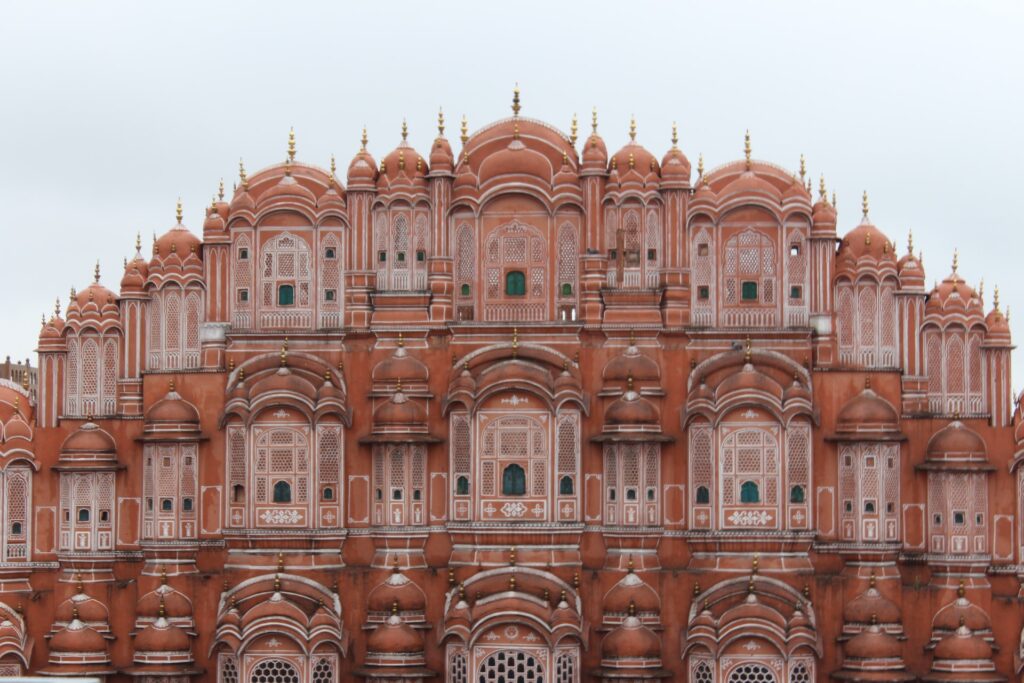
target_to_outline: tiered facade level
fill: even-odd
[[[45,322],[40,335],[38,396],[11,381],[0,386],[0,674],[35,672],[160,683],[327,683],[347,680],[559,683],[669,679],[711,683],[841,681],[999,681],[1020,676],[1024,550],[1024,407],[1009,392],[1011,338],[1006,316],[953,271],[928,291],[920,255],[902,255],[863,209],[859,223],[837,240],[836,202],[796,172],[746,158],[695,175],[675,140],[661,161],[631,138],[611,156],[596,129],[583,141],[519,114],[518,92],[511,117],[467,134],[456,156],[442,130],[425,156],[404,140],[378,163],[362,143],[343,184],[334,171],[296,162],[293,136],[285,162],[240,178],[233,196],[212,201],[199,238],[181,220],[126,264],[118,294],[95,279]]]

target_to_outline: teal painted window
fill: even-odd
[[[758,286],[756,281],[746,281],[742,283],[742,299],[745,301],[756,301],[758,298]]]
[[[757,484],[752,481],[746,481],[741,486],[741,491],[740,502],[745,503],[760,503],[759,489]]]
[[[526,281],[525,274],[521,271],[511,271],[506,274],[505,283],[505,294],[509,296],[524,296],[526,292]]]
[[[525,495],[525,472],[523,468],[516,464],[511,464],[504,469],[502,476],[502,495]]]
[[[278,306],[289,306],[294,304],[294,287],[291,285],[280,285],[278,292]]]

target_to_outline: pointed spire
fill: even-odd
[[[958,266],[959,258],[958,249],[955,248],[954,251],[952,263],[952,272],[954,275],[958,274]]]
[[[578,118],[576,113],[574,113],[572,119],[570,129],[570,134],[569,141],[571,146],[575,147],[578,135]]]
[[[864,189],[862,197],[862,217],[865,222],[868,220],[869,214],[869,204],[868,193]]]
[[[406,118],[403,117],[401,132],[403,142],[406,141],[408,136],[408,127]]]
[[[978,299],[983,301],[984,285],[984,277],[979,282],[979,286],[977,290]]]
[[[361,142],[361,150],[366,151],[368,140],[367,129],[365,124],[362,129]]]
[[[469,138],[468,131],[468,121],[466,115],[463,115],[461,120],[460,127],[460,140],[464,148]]]
[[[993,299],[994,310],[998,313],[1000,309],[999,292],[999,288],[997,284],[994,288]]]
[[[749,129],[747,129],[745,133],[744,146],[744,150],[746,165],[746,170],[750,171],[751,167],[751,139]]]
[[[223,201],[225,194],[225,186],[223,177],[219,179],[218,192],[218,200]]]
[[[141,231],[137,231],[136,241],[135,242],[136,254],[137,258],[141,253]]]
[[[828,203],[828,199],[825,179],[823,174],[821,174],[819,184],[819,193],[820,201],[826,204]]]
[[[832,205],[833,209],[837,211],[837,202],[836,193],[833,189],[832,196]]]
[[[800,168],[799,172],[801,181],[804,181],[806,174],[806,162],[804,154],[801,153],[800,158],[799,168]],[[822,186],[824,181],[822,180]]]
[[[912,229],[908,229],[908,255],[913,256],[913,236]]]
[[[513,95],[512,109],[514,117],[518,117],[521,109],[520,98],[520,90],[517,82],[514,88]]]
[[[699,179],[703,179],[705,171],[703,154],[700,152],[698,159],[698,175]]]
[[[183,215],[183,210],[181,197],[179,195],[176,205],[176,220],[178,225],[182,225]]]
[[[333,153],[330,156],[330,162],[329,167],[332,185],[336,172],[336,159]]]
[[[100,278],[100,262],[101,261],[97,260],[94,269],[94,282],[99,284]]]
[[[244,162],[242,158],[239,159],[239,176],[243,191],[248,191],[249,187],[247,174],[244,166]]]
[[[60,300],[58,296],[55,300],[54,315],[55,318],[59,318],[61,310]]]
[[[288,360],[287,362],[288,348],[288,341],[285,337],[279,356],[280,356],[280,366],[283,368],[287,366]]]
[[[678,134],[677,123],[673,120],[672,127],[672,135],[671,139],[672,145],[672,149],[674,150],[678,149]]]
[[[439,137],[443,137],[445,128],[445,120],[443,110],[443,108],[439,108],[438,116],[437,120],[438,124],[438,129]]]
[[[597,136],[598,128],[598,113],[597,108],[595,105],[592,110],[592,119],[591,123],[592,127],[592,134]]]
[[[294,127],[291,127],[289,132],[288,141],[288,159],[290,162],[294,162],[296,153],[296,143]]]
[[[631,115],[630,125],[629,130],[629,136],[631,141],[635,142],[636,138],[637,128],[636,122],[635,115]]]

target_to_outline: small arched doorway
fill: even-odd
[[[480,664],[477,679],[478,683],[543,683],[545,679],[545,672],[542,662],[531,654],[522,650],[505,649],[494,653],[484,659]]]

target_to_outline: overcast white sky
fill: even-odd
[[[795,169],[803,152],[816,185],[821,171],[838,193],[840,235],[858,223],[861,190],[869,190],[872,220],[905,250],[907,229],[914,228],[915,248],[923,249],[929,283],[948,274],[954,245],[960,249],[960,273],[972,283],[984,276],[986,300],[999,283],[1003,301],[1024,315],[1020,197],[1024,114],[1024,4],[977,1],[789,2],[433,2],[53,2],[0,2],[0,292],[0,356],[33,357],[41,314],[90,281],[95,260],[101,259],[104,283],[116,290],[138,230],[147,254],[153,235],[172,226],[176,197],[184,198],[186,224],[200,235],[203,213],[222,175],[230,188],[241,155],[250,172],[284,158],[289,125],[296,127],[299,159],[323,165],[336,152],[342,176],[367,124],[371,151],[379,158],[398,143],[402,117],[409,120],[410,141],[425,154],[434,135],[437,108],[445,108],[453,141],[463,112],[473,128],[508,114],[512,87],[520,82],[524,114],[567,128],[575,111],[584,130],[594,104],[600,111],[600,130],[611,150],[625,142],[631,112],[638,118],[638,140],[660,156],[669,145],[671,121],[678,121],[681,146],[694,164],[702,151],[709,167],[742,156],[743,130],[751,129],[754,155]]]

